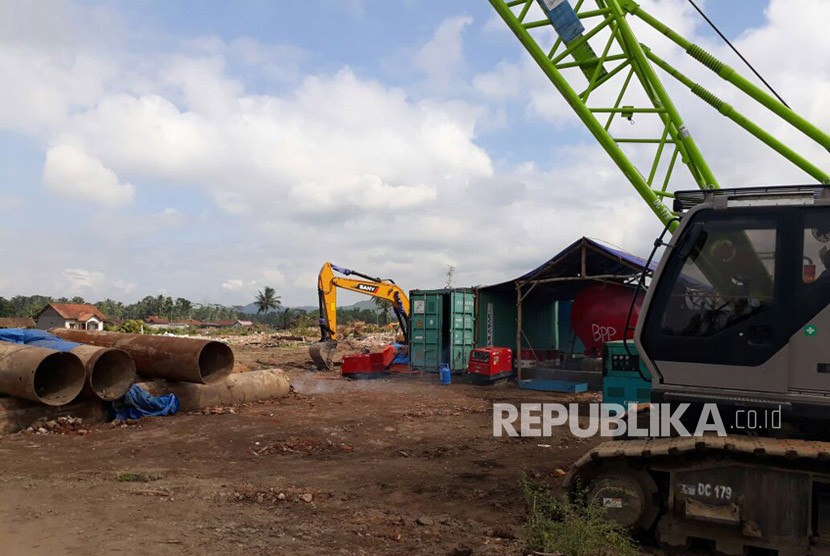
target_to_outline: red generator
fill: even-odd
[[[491,383],[509,377],[513,371],[513,362],[511,349],[502,347],[490,347],[475,348],[470,353],[468,368],[468,374],[472,382],[481,383]]]

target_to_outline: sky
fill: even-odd
[[[324,261],[395,280],[406,289],[443,287],[448,265],[455,267],[454,286],[496,283],[529,271],[581,236],[596,237],[644,257],[662,227],[486,1],[417,0],[213,1],[0,0],[0,147],[0,296],[37,294],[131,301],[158,294],[229,305],[247,305],[265,285],[275,287],[286,306],[316,303],[316,274]],[[829,129],[830,39],[822,24],[830,19],[830,3],[823,0],[708,0],[697,2],[794,109],[823,129]],[[763,149],[696,98],[672,84],[669,91],[722,186],[812,182],[807,176]],[[642,0],[641,5],[675,29],[748,74],[685,0]],[[656,33],[635,26],[635,33],[663,56],[738,107],[739,95]],[[828,154],[750,102],[741,109],[830,172]]]

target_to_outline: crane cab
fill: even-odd
[[[652,401],[716,402],[744,406],[778,406],[790,415],[809,418],[830,413],[830,307],[830,188],[822,186],[789,187],[679,192],[674,206],[682,215],[681,222],[653,278],[637,328],[637,346],[654,378]]]

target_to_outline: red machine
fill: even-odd
[[[474,348],[470,353],[468,367],[468,373],[471,380],[475,382],[488,383],[509,377],[513,371],[513,361],[511,349],[502,347],[491,347]]]
[[[344,355],[341,368],[341,375],[345,378],[376,378],[386,374],[396,355],[394,347],[390,345],[383,348],[381,351],[364,354]]]

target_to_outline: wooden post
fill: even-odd
[[[586,241],[583,237],[581,245],[581,277],[586,277],[587,275],[586,248]]]
[[[516,341],[517,348],[516,353],[517,377],[519,381],[522,380],[522,365],[521,348],[522,326],[522,304],[523,298],[520,283],[516,285],[517,292],[517,318]]]

